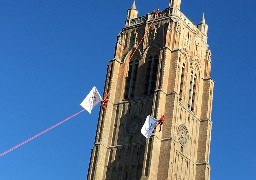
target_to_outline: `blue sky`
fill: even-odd
[[[127,10],[131,5],[133,1],[59,0],[0,0],[0,129],[0,153],[81,110],[80,103],[91,88],[95,85],[102,94],[108,61],[113,58],[116,37],[124,25]],[[199,0],[187,1],[183,0],[181,9],[195,24],[199,23],[204,11],[209,28],[209,43],[212,54],[212,77],[215,81],[213,109],[213,125],[211,149],[211,180],[246,180],[256,179],[256,158],[254,154],[256,150],[255,132],[256,118],[255,104],[256,100],[256,87],[255,82],[256,58],[255,47],[256,37],[254,28],[256,24],[255,1],[244,1],[240,0],[230,1],[214,0],[216,1]],[[97,107],[90,116],[86,111],[66,123],[3,157],[0,158],[0,180],[81,180],[86,178],[90,155],[94,140],[98,117],[99,107]],[[168,6],[168,0],[154,1],[147,1],[137,0],[137,7],[140,16],[157,9],[162,10]]]

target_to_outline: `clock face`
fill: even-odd
[[[187,144],[189,138],[188,131],[187,127],[183,124],[179,126],[178,129],[178,140],[181,145],[184,146]]]
[[[127,133],[127,134],[132,135],[136,133],[137,133],[140,128],[140,119],[135,117],[132,118],[126,122],[125,128]]]

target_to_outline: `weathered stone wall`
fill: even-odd
[[[87,180],[116,180],[120,179],[125,180],[206,180],[210,180],[210,167],[209,162],[210,144],[212,123],[211,119],[213,88],[213,81],[210,76],[211,62],[211,54],[207,42],[207,31],[208,27],[203,19],[200,25],[196,26],[183,14],[179,10],[180,1],[176,0],[177,5],[158,13],[155,21],[150,29],[149,28],[155,16],[154,12],[138,18],[135,9],[129,9],[125,27],[117,38],[114,59],[110,61],[106,77],[105,88],[105,94],[109,93],[109,103],[107,109],[101,109],[95,141],[91,156]],[[141,135],[140,130],[148,114],[158,118],[164,114],[166,118],[161,132],[156,129],[152,137],[148,139]],[[150,95],[145,95],[145,84],[148,67],[148,60],[151,55],[157,56],[159,60],[156,70],[156,80],[154,93]],[[133,97],[125,98],[125,89],[130,67],[129,62],[135,60],[139,61]],[[131,60],[130,57],[146,32],[145,38]]]

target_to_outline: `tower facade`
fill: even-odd
[[[128,11],[125,26],[117,37],[114,59],[110,60],[108,67],[105,85],[105,95],[108,94],[109,103],[106,109],[101,107],[95,141],[91,156],[87,179],[92,180],[193,180],[210,180],[210,172],[209,157],[212,121],[211,120],[213,89],[214,83],[210,76],[211,62],[211,54],[207,42],[207,35],[208,27],[203,16],[201,21],[198,25],[194,25],[180,10],[181,0],[174,0],[169,3],[169,7],[160,12],[155,12],[139,17],[135,2]],[[159,132],[157,127],[151,138],[147,139],[139,132],[148,114],[158,118],[165,114],[165,119],[162,131]]]

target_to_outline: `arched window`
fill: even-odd
[[[129,64],[129,68],[128,75],[126,79],[125,93],[124,96],[125,99],[129,98],[133,98],[134,96],[135,87],[137,75],[138,65],[139,63],[138,58],[134,58],[136,59],[131,60]]]
[[[130,33],[130,47],[132,47],[136,45],[137,43],[138,33],[135,31],[134,31]]]
[[[196,93],[197,86],[196,88],[197,81],[197,77],[195,74],[194,79],[193,92],[192,97],[191,110],[192,111],[194,111],[195,107],[195,103]]]
[[[188,105],[188,109],[192,111],[194,111],[195,104],[196,88],[196,82],[197,78],[196,74],[193,73],[193,70],[191,74],[190,85],[189,96]]]
[[[154,92],[156,85],[158,69],[159,60],[159,56],[156,54],[154,55],[150,55],[148,58],[147,65],[146,78],[144,88],[144,95],[152,95]]]
[[[179,101],[182,101],[182,94],[184,86],[184,82],[185,70],[185,65],[183,62],[181,70],[180,83],[179,99]]]

